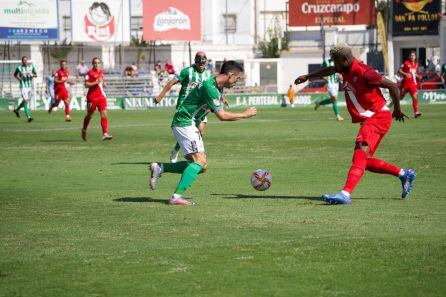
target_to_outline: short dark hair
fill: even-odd
[[[66,59],[62,59],[61,61],[60,59],[60,64],[65,63],[63,62],[67,63],[67,60]]]
[[[21,60],[23,63],[24,58],[28,58],[28,56],[24,55],[26,56],[22,56]]]
[[[243,72],[244,70],[243,66],[239,63],[235,61],[231,60],[224,62],[221,68],[220,73],[221,74],[227,74],[231,72]]]
[[[97,57],[94,57],[92,60],[92,64],[94,64],[94,62],[97,58],[100,62],[101,60],[101,59]]]

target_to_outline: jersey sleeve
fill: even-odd
[[[35,66],[32,66],[32,72],[33,74],[37,74],[37,72]]]
[[[217,112],[223,109],[223,107],[220,100],[221,96],[220,92],[213,86],[207,85],[209,84],[204,84],[202,90],[201,95],[205,100],[206,104],[208,105],[211,112]]]
[[[326,60],[324,62],[323,60],[322,67],[324,68],[328,67],[328,64]]]
[[[367,85],[374,87],[378,87],[381,84],[382,76],[377,72],[373,69],[368,69],[364,74],[364,79]]]
[[[188,77],[189,71],[187,69],[189,68],[186,68],[182,70],[178,76],[177,74],[177,78],[180,83],[183,83],[186,79],[187,81]]]
[[[22,72],[20,71],[19,67],[17,67],[14,72],[14,76],[15,76],[20,73]]]

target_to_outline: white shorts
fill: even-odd
[[[22,88],[21,91],[22,98],[25,100],[30,100],[32,96],[32,92],[33,94],[32,88]]]
[[[200,132],[197,127],[193,126],[187,126],[185,127],[173,127],[172,130],[175,137],[177,141],[180,146],[184,156],[192,153],[205,152],[204,145]]]
[[[339,84],[328,84],[327,83],[326,88],[330,96],[338,96],[339,88]]]

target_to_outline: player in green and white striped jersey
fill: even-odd
[[[339,77],[340,77],[338,73],[336,73],[325,78],[326,82],[326,89],[330,96],[330,98],[318,101],[315,104],[315,110],[316,110],[322,105],[327,105],[332,103],[333,105],[333,110],[335,114],[338,121],[343,121],[344,119],[340,114],[338,109],[337,102],[337,98],[339,90]],[[327,67],[334,66],[334,62],[330,59],[323,61],[322,67],[324,68]]]
[[[23,106],[28,122],[34,121],[30,114],[29,106],[29,102],[32,96],[33,90],[33,80],[37,75],[36,70],[34,66],[29,64],[27,56],[22,56],[22,65],[17,67],[14,73],[14,77],[19,81],[21,94],[22,96],[22,101],[18,107],[13,111],[19,119],[20,115],[19,111]]]
[[[210,70],[206,69],[207,59],[206,54],[201,51],[196,53],[194,61],[196,63],[192,65],[183,69],[178,76],[169,81],[160,94],[156,97],[156,103],[160,103],[164,97],[167,92],[177,83],[181,83],[181,87],[176,106],[177,110],[183,103],[185,99],[188,95],[197,85],[214,77]],[[175,163],[179,154],[180,146],[177,142],[174,148],[171,153],[170,159],[172,163]],[[204,118],[198,125],[199,132],[204,136],[205,130],[205,126],[207,122],[207,118]],[[223,103],[227,105],[227,101],[223,99]]]

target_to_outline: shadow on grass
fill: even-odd
[[[234,194],[223,194],[215,193],[210,195],[215,196],[222,196],[222,198],[227,199],[299,199],[304,200],[323,201],[321,197],[322,196],[302,196],[296,195],[296,196],[274,195],[256,195]],[[400,198],[375,197],[371,198],[355,197],[351,199],[354,200],[404,200]]]
[[[113,201],[118,202],[127,202],[146,203],[155,203],[168,204],[169,200],[163,199],[156,199],[148,197],[121,197],[123,198],[119,198],[113,199]]]
[[[118,162],[117,163],[113,163],[110,165],[149,165],[153,162]]]
[[[323,201],[320,196],[316,197],[317,196],[295,196],[275,195],[255,195],[235,194],[223,194],[215,193],[210,195],[215,196],[224,196],[221,198],[228,199],[297,199],[308,200]]]

